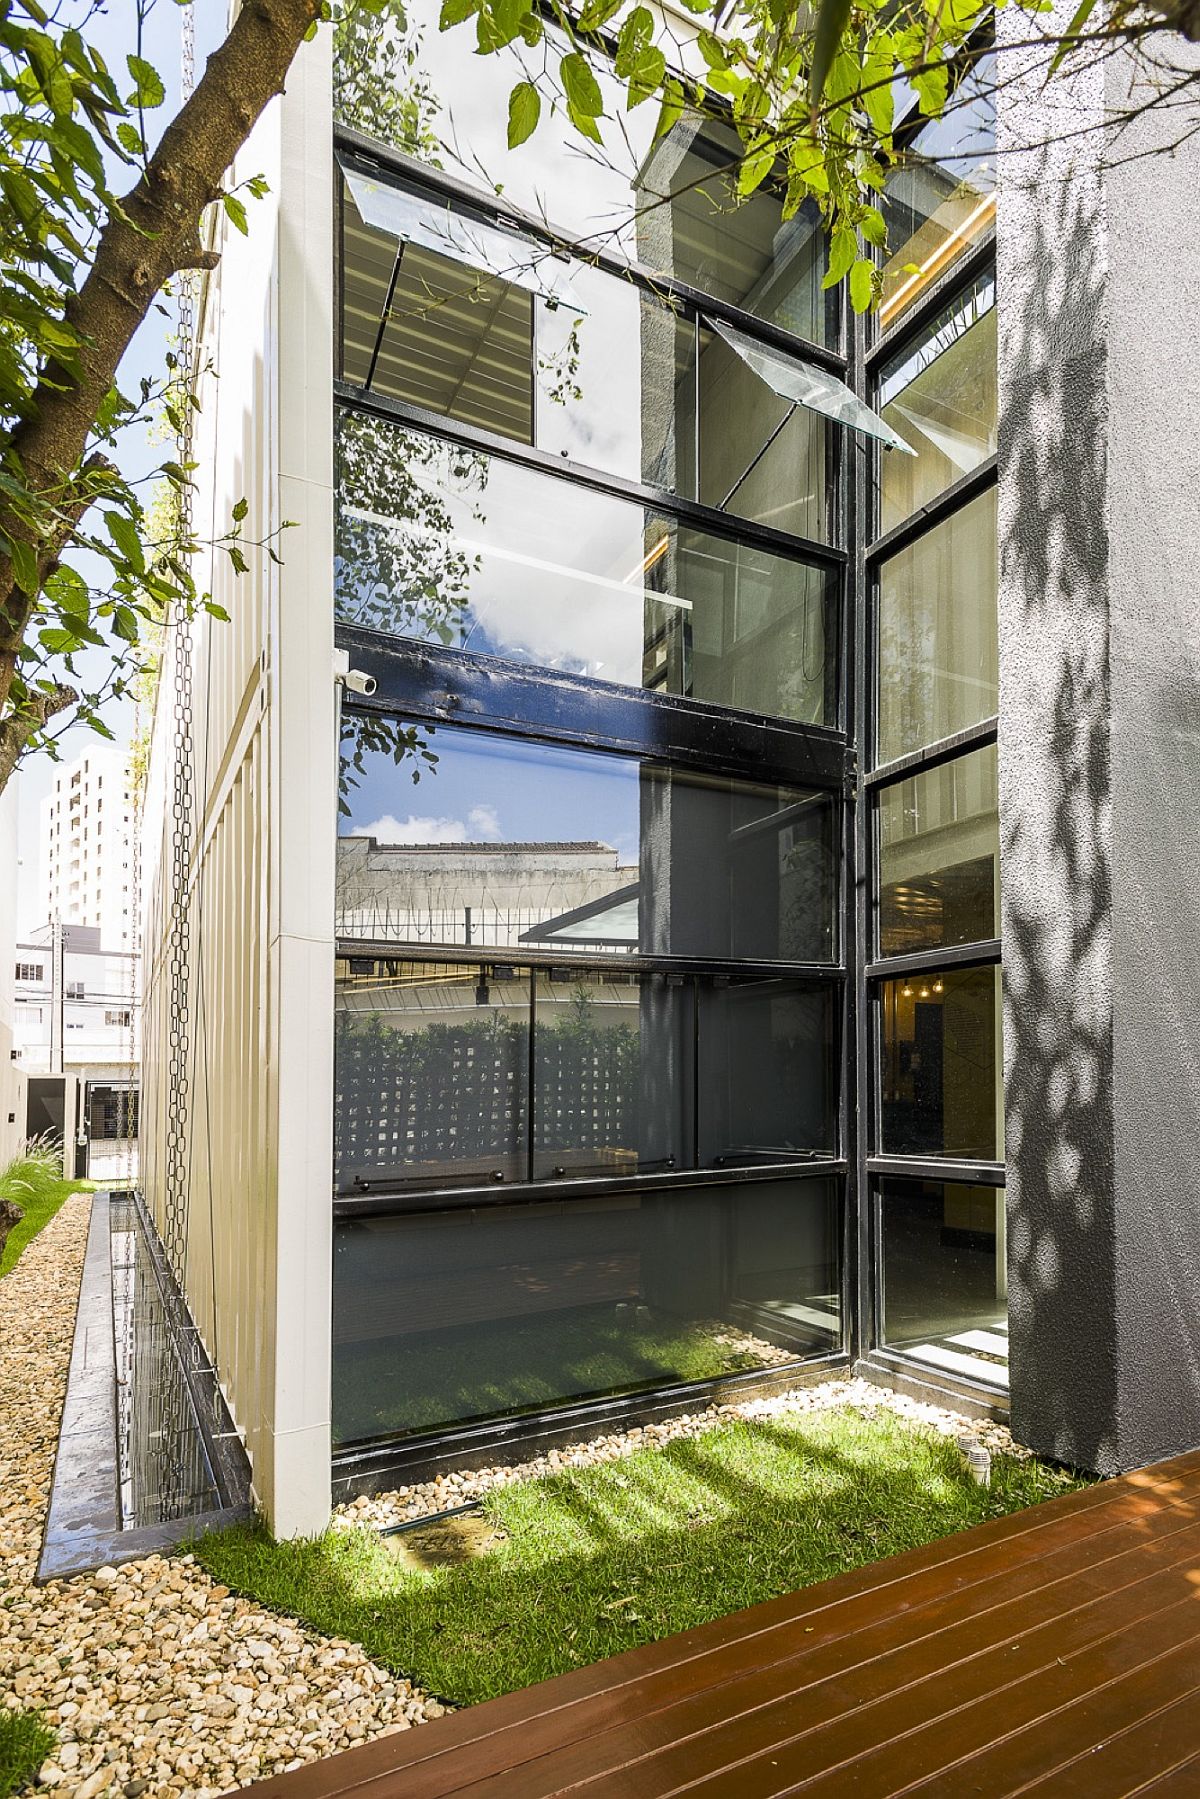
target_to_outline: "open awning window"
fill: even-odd
[[[411,243],[522,288],[553,305],[563,304],[583,313],[572,283],[570,266],[546,245],[519,232],[463,215],[403,187],[378,181],[343,163],[342,167],[356,207],[364,223],[403,242]]]
[[[758,343],[717,319],[704,320],[770,389],[780,397],[875,438],[887,446],[915,456],[916,451],[873,411],[856,397],[849,387],[826,371]]]

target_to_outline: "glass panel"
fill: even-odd
[[[840,1342],[838,1204],[834,1182],[787,1180],[734,1189],[691,1189],[337,1223],[334,1230],[334,1438],[339,1443],[542,1409],[563,1401],[715,1378],[827,1352]]]
[[[702,330],[699,369],[700,468],[699,499],[708,505],[777,529],[818,541],[828,541],[831,527],[827,492],[829,428],[825,420],[772,392],[720,335]]]
[[[837,725],[837,578],[831,572],[693,530],[661,514],[361,413],[344,412],[338,420],[335,592],[338,617],[391,633],[627,685],[647,687],[798,721]]]
[[[345,963],[337,981],[335,1027],[335,1183],[344,1192],[385,1176],[442,1185],[528,1178],[529,979],[527,971],[363,961]]]
[[[665,991],[663,980],[639,982],[638,977],[581,970],[536,974],[533,1179],[640,1172],[659,1166],[687,1166],[691,1160],[690,1079],[680,1065],[679,1048],[690,1037],[690,994],[673,989],[665,1030],[646,1032],[646,1011],[656,1012],[650,987]],[[653,1138],[647,1155],[641,1152],[648,1134]],[[653,1059],[653,1074],[643,1066]]]
[[[636,481],[650,483],[688,498],[695,497],[695,323],[623,278],[580,267],[572,279],[582,308],[538,306],[536,328],[535,442],[547,452]]]
[[[467,966],[343,956],[337,977],[335,1059],[335,1180],[342,1194],[394,1186],[466,1186],[769,1163],[836,1153],[838,1086],[836,1015],[841,989],[768,979],[736,981],[591,968],[536,970],[502,962]],[[531,998],[534,1023],[532,1066],[529,1036]]]
[[[657,142],[644,163],[639,178],[642,199],[636,227],[636,256],[642,265],[740,307],[813,343],[837,342],[837,295],[821,289],[826,266],[825,239],[816,207],[807,202],[790,221],[782,220],[780,198],[766,185],[747,200],[738,200],[728,171],[736,166],[741,149],[734,135],[715,123],[685,116]]]
[[[604,97],[604,149],[600,155],[571,126],[564,107],[545,105],[534,139],[513,151],[507,145],[507,94],[523,78],[545,87],[545,72],[569,46],[550,24],[536,49],[518,42],[481,58],[474,22],[442,32],[411,17],[401,33],[389,19],[356,39],[352,25],[339,34],[335,58],[335,104],[339,119],[453,174],[568,235],[733,302],[812,341],[835,343],[838,326],[837,295],[821,291],[826,249],[816,210],[809,203],[785,223],[779,197],[767,187],[736,205],[724,170],[732,158],[732,137],[715,123],[686,115],[655,143],[656,106],[630,110],[606,58],[577,39],[570,47],[587,56]]]
[[[877,759],[881,763],[936,742],[995,714],[998,701],[997,578],[997,491],[991,488],[883,564],[879,576],[879,714]]]
[[[752,372],[777,396],[878,439],[887,447],[915,457],[916,452],[889,425],[858,399],[846,384],[824,370],[767,346],[759,344],[742,333],[719,321],[712,321],[712,328],[735,352]]]
[[[880,1183],[882,1262],[881,1343],[932,1369],[1006,1389],[1008,1382],[1008,1345],[1004,1189],[987,1186],[888,1179]]]
[[[523,289],[415,244],[397,246],[393,237],[364,225],[347,190],[345,198],[342,323],[342,368],[345,379],[453,419],[524,442],[533,441],[533,297]]]
[[[884,1153],[1003,1161],[1003,1079],[1001,977],[999,965],[925,973],[883,981],[880,996],[882,1047],[881,1100],[881,1148]]]
[[[379,716],[347,713],[343,726],[343,813],[338,851],[337,930],[342,936],[488,947],[599,948],[681,956],[829,961],[835,953],[836,858],[833,802],[827,795],[675,771],[630,759],[526,743],[483,732],[403,725]]]
[[[991,939],[999,935],[999,836],[996,745],[991,745],[887,788],[878,795],[880,873],[879,946],[881,955],[904,954]]]
[[[995,453],[997,445],[997,363],[994,277],[990,274],[976,282],[933,321],[914,346],[885,368],[879,391],[882,418],[904,434],[917,453],[916,459],[891,456],[880,458],[880,531],[891,529]]]
[[[840,996],[834,989],[783,982],[733,980],[702,985],[699,992],[699,1165],[715,1167],[773,1162],[808,1153],[835,1155],[838,1146],[836,1009]]]
[[[939,119],[931,121],[917,134],[901,166],[888,181],[883,207],[891,253],[885,264],[879,319],[886,329],[992,226],[995,216],[995,58],[987,56],[963,81]]]

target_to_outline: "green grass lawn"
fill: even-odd
[[[454,1703],[473,1703],[681,1630],[1068,1490],[1073,1477],[1040,1464],[998,1457],[991,1489],[980,1489],[966,1476],[953,1443],[883,1412],[870,1415],[847,1409],[728,1424],[612,1464],[524,1483],[489,1499],[484,1510],[501,1539],[490,1552],[452,1566],[406,1567],[372,1531],[332,1531],[313,1541],[273,1544],[259,1526],[245,1526],[207,1537],[195,1547],[199,1559],[218,1580],[326,1633],[360,1642],[377,1660]]]
[[[652,1313],[645,1321],[618,1320],[611,1304],[357,1345],[339,1344],[334,1369],[334,1423],[337,1442],[394,1432],[424,1430],[467,1419],[541,1409],[565,1397],[626,1391],[678,1381],[702,1381],[759,1368],[778,1358],[765,1343],[757,1354],[746,1332],[717,1322],[681,1323],[677,1317]]]
[[[32,1783],[39,1768],[55,1747],[57,1738],[38,1712],[13,1710],[0,1702],[0,1799],[7,1799]]]
[[[23,1218],[10,1232],[0,1262],[0,1278],[9,1273],[26,1247],[54,1217],[67,1197],[76,1192],[93,1191],[93,1183],[58,1180],[46,1185],[34,1193],[14,1193],[12,1197],[21,1206]]]

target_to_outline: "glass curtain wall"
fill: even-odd
[[[999,832],[996,733],[997,698],[996,383],[995,275],[986,247],[991,220],[991,116],[975,84],[967,82],[944,120],[922,130],[886,201],[894,254],[884,271],[883,332],[871,364],[876,405],[917,452],[914,458],[884,457],[878,465],[875,545],[869,551],[874,698],[867,791],[873,899],[868,977],[876,1082],[868,1163],[874,1198],[876,1347],[940,1374],[997,1390],[1007,1386]]]
[[[842,1348],[845,740],[841,424],[769,386],[744,349],[761,341],[790,366],[844,376],[836,302],[823,290],[824,244],[814,216],[787,221],[770,186],[734,208],[720,133],[685,117],[656,146],[640,113],[630,114],[629,166],[600,166],[568,140],[512,154],[494,131],[513,72],[431,17],[415,31],[393,105],[346,63],[336,75],[342,127],[338,139],[338,294],[335,597],[340,643],[376,673],[377,696],[344,707],[337,885],[334,1439],[341,1449],[539,1414],[567,1404],[770,1371]]]

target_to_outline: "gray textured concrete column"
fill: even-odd
[[[1010,1315],[1014,1428],[1034,1448],[1102,1472],[1121,1471],[1200,1443],[1200,352],[1200,144],[1130,161],[1131,154],[1180,135],[1180,114],[1150,115],[1115,147],[1101,136],[1106,113],[1127,101],[1129,72],[1113,64],[1043,86],[1041,72],[1011,86],[1023,59],[1011,51],[1001,56],[998,231],[1000,426],[1000,748]],[[1004,12],[1001,32],[1028,31],[1028,19]]]

